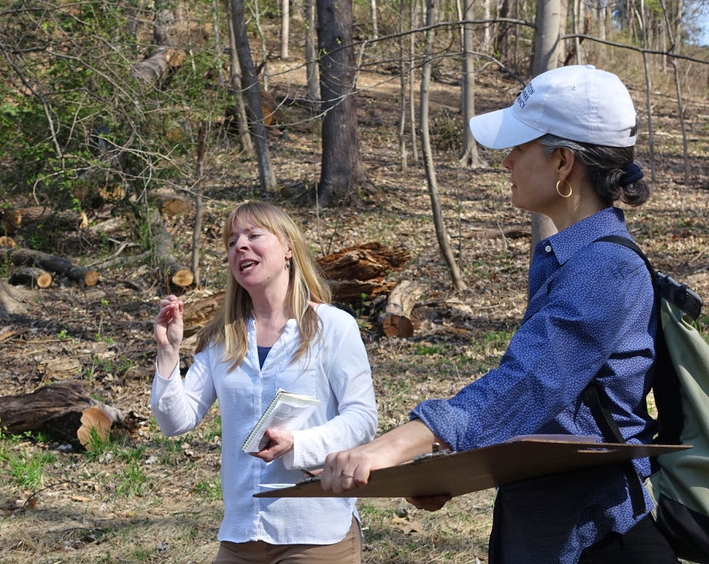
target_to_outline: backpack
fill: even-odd
[[[655,270],[645,255],[635,243],[626,237],[611,235],[596,240],[621,244],[635,251],[645,262],[652,275],[655,296],[659,306],[660,318],[655,340],[656,360],[653,366],[654,374],[653,390],[658,413],[659,432],[655,442],[662,444],[685,444],[694,447],[658,456],[653,462],[653,473],[645,482],[645,486],[655,504],[652,514],[658,526],[666,536],[680,558],[703,564],[709,564],[709,345],[691,323],[698,318],[703,304],[701,298],[686,286]],[[603,402],[601,390],[592,382],[583,394],[607,442],[625,442],[608,408]],[[639,480],[631,463],[625,467],[634,508],[639,509],[644,503]],[[627,475],[631,468],[634,476]]]

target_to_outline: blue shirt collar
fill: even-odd
[[[613,233],[628,236],[623,210],[615,207],[608,207],[594,214],[539,242],[536,248],[551,246],[557,260],[561,266],[579,250],[592,242],[599,237]]]

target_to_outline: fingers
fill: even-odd
[[[336,494],[341,494],[356,488],[367,484],[369,479],[370,471],[370,466],[367,461],[356,453],[356,448],[351,451],[346,451],[329,455],[326,459],[325,465],[321,474],[321,485],[325,491],[330,491]]]
[[[412,504],[415,508],[433,512],[440,510],[446,503],[452,499],[450,495],[439,495],[435,496],[407,497],[406,501]]]

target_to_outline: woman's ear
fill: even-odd
[[[565,147],[556,148],[557,159],[555,164],[558,174],[565,177],[569,175],[574,166],[576,158],[575,154],[569,149]]]

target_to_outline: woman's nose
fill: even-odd
[[[511,152],[505,156],[505,157],[502,162],[503,167],[509,170],[512,170],[513,163],[513,159],[511,157]]]

